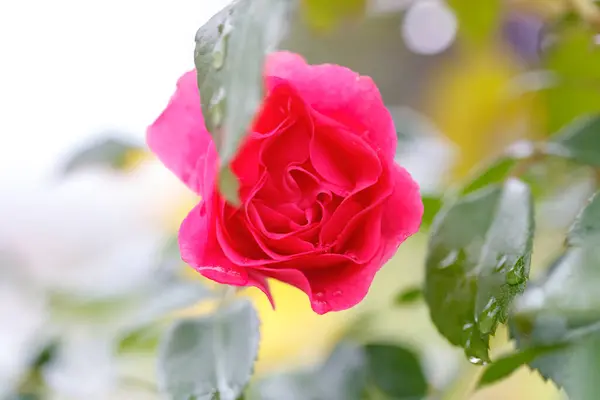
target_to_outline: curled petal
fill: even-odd
[[[196,193],[204,197],[212,188],[217,166],[217,153],[211,137],[205,127],[198,90],[195,71],[189,71],[180,78],[177,84],[177,88],[166,108],[153,124],[148,127],[146,140],[149,147],[168,168]]]
[[[276,52],[269,55],[266,64],[266,73],[267,87],[270,88],[282,80],[289,82],[298,92],[305,102],[319,112],[345,125],[353,132],[361,136],[387,161],[393,160],[396,151],[397,137],[392,118],[384,104],[379,91],[377,87],[370,77],[361,76],[348,68],[333,64],[309,65],[300,55],[289,52]]]

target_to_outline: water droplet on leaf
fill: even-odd
[[[505,266],[507,261],[507,256],[503,254],[499,257],[496,265],[495,270],[497,272],[501,271]]]
[[[212,124],[216,127],[218,127],[222,124],[224,116],[224,105],[226,94],[224,87],[220,87],[213,96],[210,103],[209,112]]]
[[[214,68],[218,70],[222,68],[224,65],[225,55],[223,51],[214,51],[213,54],[213,62],[212,64]]]
[[[481,333],[486,334],[490,333],[494,331],[498,323],[497,318],[498,312],[500,311],[497,300],[492,297],[478,317],[478,326]]]
[[[514,266],[507,272],[506,277],[506,282],[510,285],[516,285],[524,283],[526,281],[525,270],[525,262],[523,257],[520,257],[516,262]]]
[[[440,261],[440,268],[446,268],[452,265],[457,261],[459,253],[457,250],[451,250],[445,258]]]
[[[466,323],[463,327],[463,338],[462,342],[465,354],[471,363],[479,365],[484,365],[488,360],[487,349],[480,336],[480,332],[473,323]]]
[[[475,365],[485,365],[486,363],[480,358],[473,356],[469,356],[468,359],[469,362]]]

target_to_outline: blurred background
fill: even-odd
[[[208,296],[205,283],[181,264],[173,240],[180,222],[197,199],[144,149],[145,130],[166,106],[180,74],[193,68],[194,32],[229,1],[222,0],[155,0],[55,1],[29,0],[0,4],[0,46],[3,56],[0,78],[0,373],[0,400],[15,393],[42,393],[42,399],[154,399],[155,348],[163,323],[176,315],[195,315],[206,310],[194,304]],[[581,78],[600,78],[600,58],[592,28],[599,16],[577,0],[513,0],[495,1],[393,0],[351,1],[328,15],[306,0],[281,47],[302,53],[312,63],[333,62],[374,77],[395,120],[399,134],[398,159],[420,182],[423,194],[434,198],[512,142],[551,135],[579,114],[600,110],[600,92]],[[282,284],[272,283],[278,310],[273,312],[263,295],[249,289],[241,294],[253,298],[261,316],[262,343],[256,371],[258,377],[320,362],[342,336],[394,341],[413,347],[421,355],[431,381],[440,391],[452,384],[457,394],[473,383],[479,368],[472,366],[436,332],[422,303],[398,306],[393,299],[400,290],[421,284],[428,225],[426,220],[421,233],[410,239],[378,276],[366,300],[353,310],[322,316],[314,315],[304,294]],[[547,261],[573,217],[565,211],[584,201],[592,189],[590,176],[566,171],[560,164],[536,172],[552,177],[553,187],[544,189],[535,264]],[[471,399],[560,399],[562,394],[525,367],[496,386],[477,391]],[[503,330],[494,345],[502,351],[510,347]]]

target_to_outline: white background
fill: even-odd
[[[173,91],[178,77],[193,66],[194,35],[198,27],[225,4],[224,0],[0,0],[0,187],[45,176],[70,150],[106,129],[124,130],[142,140],[145,129],[162,110]]]

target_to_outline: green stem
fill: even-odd
[[[217,381],[217,386],[220,396],[230,396],[229,390],[230,392],[226,378],[226,372],[228,367],[225,363],[225,359],[217,355],[224,353],[225,344],[223,340],[223,332],[220,318],[220,314],[235,297],[236,289],[234,286],[224,285],[219,289],[220,295],[216,311],[215,309],[216,325],[214,340],[214,348],[216,355],[215,359],[216,365],[215,365]]]

